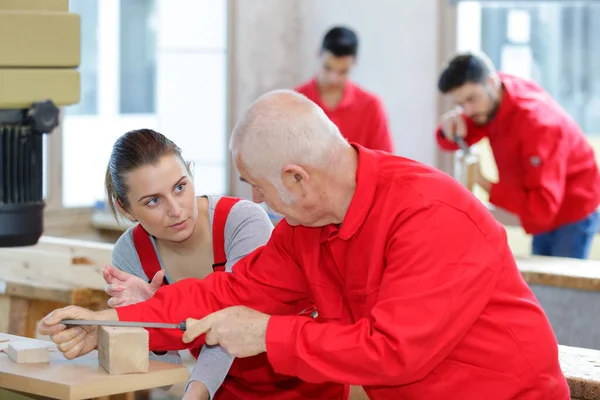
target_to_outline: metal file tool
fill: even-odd
[[[467,145],[462,137],[458,136],[456,136],[455,139],[455,141],[459,147],[463,152],[466,155],[470,154],[470,149]]]
[[[67,325],[90,326],[101,326],[124,327],[156,328],[167,329],[178,329],[182,331],[186,331],[186,323],[185,321],[178,324],[164,323],[142,322],[114,321],[81,320],[62,320],[61,324]]]

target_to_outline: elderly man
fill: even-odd
[[[569,399],[569,389],[559,366],[557,342],[545,314],[520,274],[507,243],[505,232],[478,200],[447,175],[411,160],[349,144],[319,107],[296,92],[280,91],[263,95],[248,109],[231,136],[231,150],[240,175],[271,207],[287,217],[276,228],[268,244],[238,262],[231,274],[213,273],[203,280],[189,279],[161,288],[149,301],[96,313],[72,306],[47,315],[39,331],[49,334],[68,358],[92,351],[97,341],[93,327],[66,329],[60,322],[63,318],[112,320],[178,322],[188,319],[188,329],[184,336],[176,330],[149,329],[151,349],[168,350],[217,343],[239,358],[265,353],[276,372],[309,381],[362,385],[371,399],[443,399],[448,400]],[[313,318],[293,315],[310,301],[314,306]]]

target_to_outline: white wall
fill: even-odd
[[[432,132],[435,126],[437,59],[437,0],[431,0],[329,0],[325,2],[317,0],[309,0],[302,3],[309,28],[305,30],[305,41],[313,43],[307,56],[311,62],[304,66],[304,77],[309,77],[316,67],[316,59],[309,57],[317,51],[323,35],[330,26],[337,24],[346,24],[356,29],[360,39],[359,60],[354,75],[356,81],[381,96],[389,115],[397,153],[431,165],[435,165],[434,137]]]
[[[438,53],[438,0],[326,0],[233,0],[232,29],[233,33],[232,54],[232,119],[236,119],[257,96],[271,89],[293,86],[311,77],[316,69],[316,55],[323,35],[333,24],[346,24],[356,29],[360,40],[359,61],[354,76],[355,81],[380,95],[384,102],[389,116],[397,153],[431,165],[436,165],[436,153],[433,133],[437,116],[437,104],[436,81],[439,68]],[[236,172],[232,171],[232,190],[235,195],[249,197],[249,188],[238,182]]]

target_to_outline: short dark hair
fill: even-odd
[[[488,57],[482,54],[468,53],[462,53],[452,58],[440,75],[438,82],[438,88],[441,93],[445,94],[453,90],[462,86],[466,83],[483,83],[496,72]]]
[[[358,38],[355,32],[349,28],[341,26],[337,26],[330,29],[324,36],[321,49],[327,51],[338,57],[351,56],[356,57],[358,52]]]

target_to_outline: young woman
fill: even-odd
[[[125,232],[115,244],[112,256],[112,266],[107,266],[104,271],[111,306],[116,307],[146,300],[163,284],[169,284],[185,278],[203,278],[211,272],[219,273],[230,272],[237,261],[268,241],[273,227],[265,211],[255,203],[227,197],[211,196],[196,196],[188,164],[183,160],[180,149],[162,134],[148,129],[129,131],[116,141],[111,154],[105,182],[110,206],[115,216],[121,215],[137,224]],[[245,359],[234,360],[221,347],[205,347],[190,351],[198,359],[191,376],[184,399],[304,399],[315,398],[344,399],[348,394],[343,386],[304,383],[296,378],[279,375],[272,370],[265,354]],[[178,351],[159,354],[152,354],[152,358],[175,363],[181,362]]]

